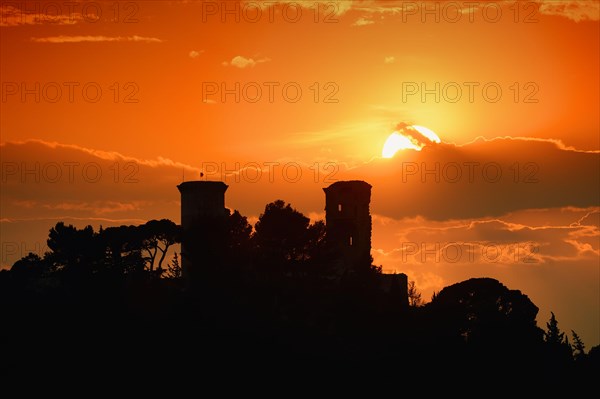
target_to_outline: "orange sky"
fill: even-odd
[[[429,297],[433,291],[469,277],[490,276],[526,293],[541,308],[538,323],[543,326],[553,309],[564,329],[575,329],[589,346],[600,343],[599,195],[600,143],[600,9],[596,1],[478,2],[426,2],[350,0],[313,2],[281,1],[263,6],[258,22],[252,22],[259,2],[140,1],[136,2],[80,2],[72,10],[62,2],[1,1],[0,38],[2,192],[1,196],[2,266],[7,268],[26,249],[43,248],[47,229],[60,219],[80,226],[140,223],[151,218],[168,217],[179,222],[177,184],[184,174],[191,180],[202,169],[217,165],[208,178],[223,179],[220,172],[259,165],[264,172],[256,182],[228,175],[227,205],[255,219],[268,202],[281,197],[315,219],[323,216],[324,196],[321,188],[336,180],[362,178],[373,184],[373,256],[387,270],[405,271]],[[420,151],[400,151],[393,160],[379,159],[384,141],[399,123],[424,125],[437,133],[443,142]],[[450,263],[447,258],[424,262],[401,251],[409,242],[445,248],[452,242],[474,243],[477,256]],[[407,173],[407,166],[443,167],[451,162],[460,165],[464,179],[458,182]],[[480,172],[469,182],[464,162],[497,163],[504,174],[499,182],[489,182]],[[512,256],[519,244],[534,243],[541,249],[534,266]],[[482,258],[481,247],[492,243],[509,255],[493,262]],[[81,170],[94,162],[103,176],[94,182]],[[283,169],[285,165],[300,166],[303,176],[295,182]],[[231,93],[222,98],[221,85],[233,90],[239,84],[239,103]],[[53,163],[58,164],[62,178],[52,182]],[[67,163],[77,163],[71,182]],[[270,162],[280,163],[271,175],[267,173]],[[296,103],[291,100],[298,87],[303,93]],[[433,92],[422,97],[422,86]],[[97,86],[103,91],[94,103]],[[494,101],[496,87],[503,95]],[[234,13],[221,15],[224,6]],[[217,87],[215,95],[205,90]],[[417,87],[415,95],[405,90]]]

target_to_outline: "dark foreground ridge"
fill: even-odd
[[[445,288],[421,307],[413,284],[408,290],[405,275],[383,275],[370,256],[371,222],[369,207],[371,185],[363,182],[341,182],[326,188],[326,223],[311,221],[282,200],[268,204],[253,229],[245,217],[224,207],[223,197],[227,186],[222,183],[190,182],[178,186],[182,194],[182,227],[168,220],[154,220],[140,226],[112,227],[95,231],[89,226],[81,230],[59,223],[49,231],[48,251],[42,258],[32,253],[16,262],[10,271],[0,271],[0,302],[3,307],[1,341],[4,370],[51,371],[59,358],[69,371],[109,366],[117,374],[150,369],[179,374],[181,367],[235,368],[249,372],[268,369],[287,370],[298,367],[308,370],[324,369],[333,374],[362,369],[390,373],[401,381],[411,375],[483,375],[483,379],[536,385],[549,382],[570,385],[575,378],[582,387],[593,382],[600,363],[600,347],[587,349],[574,331],[568,340],[553,316],[543,331],[536,323],[538,309],[526,295],[489,278],[474,278]],[[182,243],[182,254],[166,258],[175,243]]]

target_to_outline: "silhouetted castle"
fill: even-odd
[[[326,238],[328,243],[336,252],[338,258],[335,266],[340,277],[355,272],[361,267],[370,267],[372,262],[371,253],[371,239],[372,221],[370,211],[371,185],[363,181],[339,181],[323,189],[326,196]],[[224,196],[228,186],[224,182],[210,181],[188,181],[177,186],[181,194],[181,224],[184,236],[202,217],[219,217],[227,215]],[[380,274],[380,286],[385,292],[396,291],[400,303],[408,305],[407,288],[408,284],[407,275],[401,274]],[[181,256],[183,277],[188,278],[193,264],[182,240]]]

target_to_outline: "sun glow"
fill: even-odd
[[[437,134],[425,127],[417,125],[413,125],[402,129],[401,132],[394,131],[387,139],[383,146],[382,155],[383,158],[392,158],[397,151],[409,149],[419,151],[428,144],[419,139],[419,135],[431,142],[440,143],[441,141]],[[416,135],[413,133],[415,132],[419,133]]]
[[[394,131],[388,138],[385,143],[382,152],[382,158],[392,158],[397,151],[403,149],[413,149],[419,151],[420,147],[416,146],[409,138],[400,134]]]
[[[440,143],[441,141],[437,134],[431,130],[425,127],[417,125],[412,125],[411,128],[412,128],[420,133],[431,141],[436,143]]]

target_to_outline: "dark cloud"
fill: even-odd
[[[377,213],[396,218],[420,215],[430,219],[438,220],[476,218],[488,216],[497,216],[521,209],[536,209],[572,206],[577,207],[597,206],[600,201],[600,153],[579,151],[567,148],[554,141],[531,139],[498,138],[493,140],[480,140],[461,146],[445,143],[428,145],[421,151],[406,150],[398,152],[393,159],[379,160],[345,172],[342,176],[365,179],[373,185],[373,208]]]
[[[270,170],[268,164],[259,162],[215,165],[220,170],[206,176],[210,180],[223,180],[230,185],[225,203],[250,216],[259,214],[268,202],[281,198],[291,202],[304,213],[323,211],[324,195],[322,188],[338,180],[365,180],[373,186],[371,206],[374,213],[394,218],[421,216],[427,219],[440,220],[494,217],[519,210],[571,207],[585,208],[600,205],[600,153],[576,151],[549,140],[500,138],[492,140],[479,140],[462,146],[431,143],[421,151],[400,150],[393,159],[379,159],[354,167],[342,164],[319,165],[281,162]],[[103,216],[136,218],[169,217],[177,219],[179,195],[176,186],[184,179],[197,179],[200,170],[167,159],[139,160],[115,153],[98,151],[79,147],[32,141],[24,143],[2,144],[2,197],[2,218],[37,217],[66,214],[79,217],[99,217]]]

